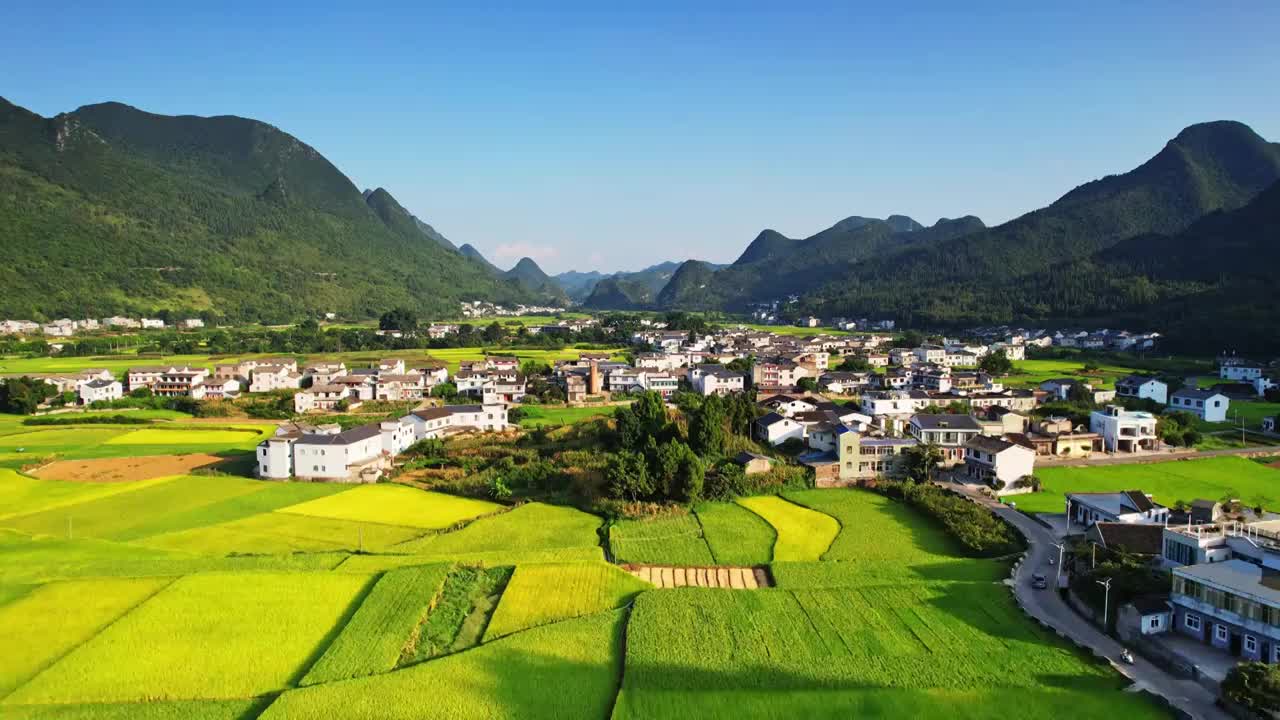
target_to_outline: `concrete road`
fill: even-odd
[[[1215,704],[1215,695],[1193,680],[1178,678],[1136,655],[1132,665],[1123,662],[1120,657],[1123,647],[1115,640],[1103,633],[1068,606],[1058,593],[1052,590],[1035,590],[1030,586],[1034,573],[1044,573],[1052,588],[1058,566],[1049,564],[1050,556],[1056,560],[1058,550],[1052,545],[1054,538],[1047,529],[1017,511],[990,501],[982,500],[991,510],[1007,520],[1027,538],[1030,549],[1014,577],[1015,592],[1023,607],[1032,615],[1080,644],[1109,659],[1116,668],[1138,686],[1166,698],[1173,704],[1196,718],[1207,720],[1225,720],[1230,717]]]

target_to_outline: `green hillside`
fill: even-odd
[[[514,282],[535,296],[538,301],[548,303],[560,305],[568,305],[568,299],[562,287],[542,270],[534,260],[528,257],[522,257],[512,269],[504,274],[505,278]]]
[[[447,248],[383,189],[365,196],[319,152],[279,129],[257,121],[235,117],[159,116],[114,102],[90,106],[46,119],[0,98],[0,248],[9,260],[0,270],[0,317],[104,316],[117,313],[144,314],[163,309],[186,312],[210,311],[227,319],[278,322],[329,311],[350,317],[374,317],[392,306],[414,307],[425,313],[450,313],[461,299],[484,299],[502,302],[528,300],[528,293],[487,273],[482,267]]]
[[[847,275],[810,293],[802,311],[840,313],[884,312],[904,323],[922,325],[949,325],[1091,318],[1147,317],[1146,325],[1159,320],[1147,312],[1155,298],[1143,284],[1124,281],[1094,256],[1132,237],[1150,234],[1175,235],[1209,212],[1238,209],[1280,177],[1280,145],[1266,142],[1245,125],[1234,122],[1215,122],[1188,127],[1149,161],[1130,172],[1084,184],[1050,205],[997,227],[944,242],[914,246],[897,253],[888,253],[852,267]],[[1228,281],[1250,259],[1238,256],[1231,267],[1222,268]],[[1164,260],[1159,253],[1149,258],[1148,270],[1159,274]],[[1166,286],[1167,294],[1183,295],[1175,286]]]

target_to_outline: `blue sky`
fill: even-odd
[[[15,4],[0,23],[0,95],[46,116],[111,99],[164,114],[241,115],[271,122],[317,148],[361,187],[382,186],[456,243],[471,242],[505,268],[527,253],[551,272],[572,269],[633,269],[671,258],[730,262],[763,227],[803,237],[850,215],[909,214],[924,223],[974,213],[992,225],[1046,204],[1080,183],[1139,165],[1187,124],[1214,119],[1239,119],[1272,141],[1280,140],[1280,54],[1274,45],[1280,2],[1110,2],[1048,3],[750,3],[615,3],[481,5],[273,3],[212,3],[197,9],[112,3]]]

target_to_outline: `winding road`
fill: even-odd
[[[1121,661],[1122,645],[1101,631],[1071,608],[1059,594],[1052,590],[1037,590],[1032,587],[1032,576],[1037,573],[1045,574],[1052,585],[1058,566],[1049,564],[1050,557],[1056,558],[1055,536],[1047,529],[1022,513],[980,495],[966,486],[941,482],[941,486],[949,490],[958,490],[1006,520],[1021,532],[1028,542],[1028,550],[1013,577],[1015,595],[1026,612],[1068,638],[1105,658],[1138,688],[1147,690],[1166,699],[1176,707],[1199,720],[1229,720],[1230,716],[1216,704],[1216,695],[1193,680],[1176,677],[1136,654],[1132,665]]]

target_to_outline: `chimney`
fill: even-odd
[[[593,359],[590,363],[589,370],[588,395],[598,395],[602,391],[597,361]]]

